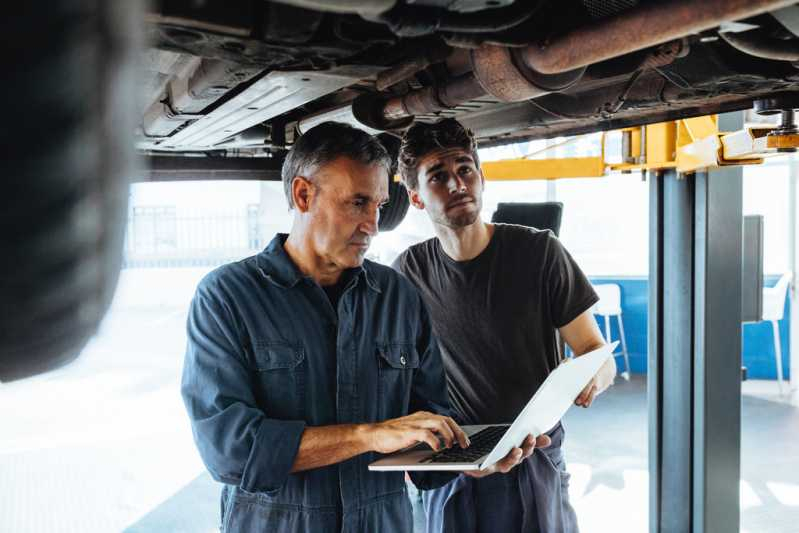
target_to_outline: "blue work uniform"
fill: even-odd
[[[402,473],[368,472],[368,464],[378,458],[377,453],[365,453],[338,464],[290,474],[305,426],[377,422],[422,410],[449,414],[446,384],[440,354],[425,307],[413,285],[391,269],[368,261],[343,273],[345,284],[335,310],[321,286],[301,273],[284,250],[286,235],[278,234],[261,254],[216,269],[202,280],[193,299],[188,320],[188,343],[181,389],[199,452],[213,478],[225,484],[222,494],[222,532],[412,531],[412,518]]]

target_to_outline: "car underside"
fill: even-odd
[[[52,0],[14,4],[11,14],[0,21],[6,43],[14,43],[0,95],[9,105],[3,137],[5,176],[0,235],[0,294],[0,382],[19,379],[73,360],[96,330],[113,296],[121,262],[130,181],[221,179],[279,180],[283,158],[298,135],[324,120],[343,121],[379,135],[390,151],[397,152],[399,135],[413,122],[456,117],[475,133],[481,147],[591,132],[744,109],[782,116],[779,131],[796,134],[792,110],[799,107],[799,6],[792,0],[455,0],[177,0],[145,1]],[[409,203],[401,184],[391,181],[389,206],[380,212],[380,230],[389,230],[401,222]],[[145,162],[137,170],[133,146]]]
[[[137,148],[148,155],[264,156],[279,159],[297,134],[324,120],[342,120],[372,131],[401,133],[413,120],[430,121],[445,117],[456,117],[474,131],[482,146],[595,131],[749,108],[758,100],[766,112],[796,107],[799,84],[799,7],[785,1],[743,0],[676,1],[618,0],[395,0],[347,1],[296,0],[240,2],[165,0],[151,7],[146,17],[148,42]]]

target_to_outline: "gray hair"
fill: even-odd
[[[284,160],[281,173],[285,193],[290,210],[294,208],[292,196],[292,184],[297,175],[311,179],[314,173],[321,167],[344,155],[353,160],[366,165],[379,164],[384,166],[387,172],[391,171],[392,161],[386,149],[378,139],[361,130],[344,123],[328,121],[315,126],[297,139]]]

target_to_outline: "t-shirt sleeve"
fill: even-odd
[[[588,279],[558,238],[551,234],[548,238],[546,280],[547,278],[547,292],[551,316],[556,329],[565,326],[596,303],[599,299]]]
[[[404,274],[403,270],[405,253],[400,253],[394,260],[390,265],[393,270],[399,273]]]

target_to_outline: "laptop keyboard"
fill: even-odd
[[[475,434],[469,437],[471,443],[469,447],[464,449],[456,445],[452,448],[437,452],[429,459],[424,462],[431,463],[473,463],[490,452],[505,433],[510,426],[492,426],[482,430]]]

